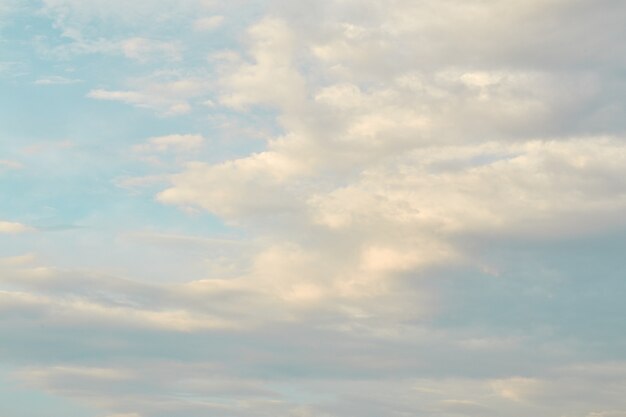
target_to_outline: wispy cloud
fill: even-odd
[[[23,164],[19,162],[10,160],[0,160],[0,169],[11,170],[18,170],[23,168]]]
[[[181,60],[182,46],[176,42],[169,42],[157,41],[145,38],[137,37],[133,37],[125,40],[121,42],[121,48],[125,56],[129,58],[141,61],[145,61],[156,58],[160,60],[168,59],[175,60]]]
[[[211,31],[216,29],[222,25],[224,21],[224,16],[218,15],[213,15],[215,16],[206,17],[198,19],[193,22],[193,26],[195,30],[200,31]]]
[[[27,232],[35,230],[31,227],[17,222],[4,221],[0,221],[0,234],[18,234]]]
[[[207,94],[207,85],[205,80],[199,79],[180,79],[172,81],[144,83],[139,90],[116,90],[96,89],[92,90],[88,93],[87,97],[99,100],[118,101],[133,105],[134,106],[154,110],[165,116],[174,116],[189,113],[192,109],[192,104],[190,100]]]
[[[40,78],[35,81],[35,84],[40,85],[61,85],[81,83],[82,80],[63,77],[64,76],[50,76],[48,77]]]
[[[133,150],[137,152],[157,152],[161,153],[169,151],[180,152],[187,152],[196,150],[204,144],[205,140],[201,135],[195,134],[175,134],[150,138],[146,143],[134,146]]]

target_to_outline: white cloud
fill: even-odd
[[[220,98],[223,104],[236,108],[241,108],[253,104],[268,104],[278,106],[282,108],[293,107],[300,108],[306,92],[304,79],[293,66],[292,59],[296,47],[294,35],[289,27],[281,20],[267,18],[250,28],[249,33],[252,39],[251,54],[254,62],[245,64],[237,68],[228,68],[222,81],[225,87],[225,94]]]
[[[184,78],[171,81],[140,82],[140,88],[135,90],[113,90],[99,89],[91,90],[87,96],[98,100],[119,101],[139,107],[154,110],[165,116],[174,116],[188,113],[193,109],[190,100],[206,94],[208,87],[205,80],[192,78]]]
[[[220,15],[211,16],[200,18],[194,21],[193,24],[194,29],[201,32],[206,31],[210,31],[214,30],[218,28],[223,24],[224,20],[224,16]]]
[[[497,395],[509,400],[517,402],[521,402],[528,401],[531,396],[535,395],[546,388],[542,387],[541,382],[534,379],[526,378],[513,378],[505,380],[500,380],[492,382],[492,386]]]
[[[35,85],[60,85],[73,84],[82,82],[82,80],[77,79],[73,79],[61,76],[47,76],[49,77],[40,78],[35,81]]]
[[[537,238],[578,235],[624,225],[620,214],[626,207],[625,148],[619,135],[570,135],[554,121],[566,116],[573,103],[580,106],[601,93],[593,81],[572,93],[572,87],[588,76],[576,74],[564,78],[552,68],[502,67],[489,60],[477,69],[464,51],[457,59],[444,47],[431,52],[427,43],[414,44],[416,33],[435,39],[441,31],[449,42],[464,42],[465,34],[429,14],[437,11],[468,27],[500,10],[477,3],[458,9],[455,1],[417,6],[400,0],[388,11],[376,2],[368,2],[362,15],[356,12],[357,3],[347,2],[344,9],[331,0],[326,6],[339,12],[314,29],[297,19],[265,18],[248,30],[249,61],[240,58],[221,61],[221,104],[246,112],[252,105],[275,108],[282,135],[269,139],[265,151],[214,164],[195,162],[170,178],[171,186],[157,195],[159,201],[188,208],[200,207],[273,243],[253,257],[256,270],[235,283],[240,288],[269,288],[264,271],[282,286],[272,289],[280,300],[303,300],[322,308],[341,301],[368,314],[398,285],[397,275],[417,273],[438,264],[459,262],[469,256],[461,251],[456,242],[468,235],[530,236]],[[428,14],[425,28],[406,19],[414,11]],[[325,270],[309,275],[294,272],[325,263]],[[435,59],[421,66],[412,59],[413,53]],[[472,43],[471,47],[497,60],[492,52]],[[528,10],[521,6],[513,11],[520,20]],[[500,48],[488,41],[484,48]]]
[[[152,310],[148,308],[126,306],[124,303],[108,302],[101,300],[92,300],[87,297],[76,298],[72,300],[18,292],[0,291],[0,298],[3,310],[26,318],[36,316],[42,318],[51,325],[73,326],[96,325],[105,327],[114,324],[123,328],[163,330],[178,332],[189,332],[203,330],[233,328],[238,327],[234,322],[215,317],[205,313],[191,312],[183,308],[164,310]],[[52,271],[41,268],[31,269],[30,279],[35,281],[54,276]]]
[[[359,181],[350,186],[338,189],[324,197],[317,195],[310,201],[316,209],[318,221],[330,227],[364,226],[372,221],[401,224],[406,227],[412,223],[416,229],[436,229],[448,233],[497,231],[527,234],[564,234],[588,231],[595,228],[621,224],[619,213],[626,203],[626,190],[620,178],[624,175],[622,161],[626,156],[626,148],[620,141],[600,138],[559,142],[533,142],[501,147],[476,147],[460,148],[448,147],[436,151],[430,148],[424,148],[395,161],[395,166],[369,170]]]
[[[140,61],[146,61],[151,59],[168,60],[172,60],[176,61],[181,59],[182,53],[182,46],[178,43],[173,41],[167,42],[138,37],[121,40],[120,47],[124,55],[128,58]]]
[[[17,0],[5,0],[0,5],[0,26],[5,24],[5,20],[19,9],[21,3]]]
[[[8,257],[0,257],[0,267],[25,265],[32,264],[36,260],[36,256],[33,254],[26,254],[22,255]]]
[[[288,194],[288,190],[284,187],[286,179],[300,168],[281,155],[265,152],[250,157],[213,166],[202,163],[190,163],[186,172],[176,175],[172,180],[179,185],[164,191],[157,196],[160,201],[171,204],[199,206],[234,221],[238,220],[241,215],[270,215],[295,209],[300,204]]]
[[[175,135],[170,135],[155,137],[148,139],[146,143],[134,146],[133,150],[137,152],[156,152],[161,153],[170,151],[179,152],[188,152],[196,150],[202,147],[205,141],[205,140],[201,135],[195,134],[173,134]]]
[[[21,371],[20,376],[25,379],[37,380],[40,379],[49,378],[53,375],[60,377],[74,377],[104,380],[111,381],[126,380],[132,378],[133,376],[131,372],[125,369],[97,368],[70,367],[58,366],[53,368],[43,369],[30,369]]]
[[[0,234],[18,234],[28,232],[33,230],[33,228],[23,224],[15,222],[4,221],[0,221]]]
[[[155,136],[132,148],[142,158],[196,158],[171,175],[171,165],[156,164],[141,177],[123,177],[116,184],[129,188],[159,184],[158,202],[182,207],[194,215],[149,217],[144,224],[169,230],[122,231],[112,244],[102,242],[102,255],[118,246],[139,264],[171,265],[170,283],[162,284],[150,273],[143,283],[84,270],[63,270],[37,264],[34,255],[0,258],[2,350],[16,361],[42,364],[23,372],[26,382],[45,391],[82,401],[116,417],[292,416],[538,416],[618,417],[626,407],[622,393],[625,377],[623,363],[603,363],[598,357],[618,356],[622,340],[583,335],[585,326],[609,333],[620,312],[604,306],[614,286],[604,265],[585,265],[581,277],[561,269],[559,255],[545,262],[526,253],[556,247],[567,253],[584,237],[624,228],[626,203],[626,155],[622,69],[625,7],[617,2],[586,3],[582,1],[337,0],[268,2],[266,15],[244,35],[247,49],[210,53],[211,71],[184,69],[193,48],[185,36],[204,42],[203,32],[219,28],[224,18],[197,13],[209,2],[184,1],[174,11],[167,0],[111,1],[45,0],[63,35],[79,45],[129,57],[143,64],[180,67],[129,80],[120,87],[91,89],[91,99],[118,101],[166,115],[187,114],[199,107],[239,126],[206,161],[201,134]],[[198,210],[211,212],[232,227],[237,240],[199,236],[206,225]],[[265,140],[265,146],[227,142],[252,131]],[[492,252],[510,271],[482,266],[481,252]],[[528,296],[545,290],[544,276],[557,277],[548,301]],[[582,288],[603,302],[596,312],[582,301]],[[275,122],[272,135],[258,135],[258,118]],[[193,113],[188,127],[204,133],[208,121]],[[0,233],[25,232],[28,226],[4,221]],[[198,236],[185,236],[177,228],[198,221]],[[99,36],[97,26],[110,24],[115,29],[111,39]],[[122,269],[110,256],[99,269]],[[186,32],[177,39],[168,23]],[[185,260],[202,264],[190,273]],[[77,246],[91,240],[81,234]],[[588,324],[591,316],[603,325]]]
[[[129,91],[112,91],[99,89],[89,92],[88,97],[101,100],[115,101],[119,101],[134,105],[141,108],[145,108],[157,110],[167,116],[173,116],[187,113],[191,111],[191,105],[185,100],[176,98],[164,97],[160,95],[147,92]]]

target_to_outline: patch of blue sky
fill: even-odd
[[[93,225],[89,219],[97,218],[119,230],[131,225],[139,229],[159,226],[163,229],[178,232],[225,232],[225,225],[214,216],[204,215],[192,219],[175,209],[154,203],[153,195],[132,193],[115,185],[116,179],[126,176],[150,175],[151,167],[137,162],[131,155],[131,147],[151,137],[180,133],[198,133],[213,141],[220,140],[220,129],[225,121],[234,119],[259,130],[276,130],[275,126],[268,126],[263,111],[245,115],[223,109],[206,117],[206,107],[181,117],[160,117],[151,110],[139,108],[116,102],[99,101],[86,97],[92,88],[123,88],[127,78],[145,73],[147,63],[132,62],[119,54],[94,54],[62,51],[70,43],[45,13],[37,12],[37,3],[31,3],[31,7],[26,7],[13,14],[2,30],[3,42],[12,46],[4,51],[2,61],[18,64],[8,66],[0,80],[3,93],[0,97],[0,153],[3,158],[22,164],[23,169],[0,173],[0,192],[6,197],[0,206],[0,214],[5,218],[24,221],[44,229]],[[193,72],[194,65],[206,65],[206,52],[232,46],[232,39],[228,36],[208,36],[185,44],[185,62],[172,64]],[[239,140],[223,139],[220,147],[213,147],[195,156],[209,162],[263,149],[263,141],[243,137]],[[116,30],[127,35],[129,22],[122,22],[120,29],[108,22],[101,26],[97,18],[86,27],[87,35],[115,37]],[[166,39],[168,33],[179,35],[180,26],[175,23],[154,26],[161,39]]]
[[[518,240],[473,238],[473,257],[494,269],[488,272],[477,270],[472,274],[467,268],[443,274],[436,284],[446,296],[442,301],[446,306],[446,311],[434,320],[435,326],[441,328],[464,328],[479,334],[526,338],[525,346],[561,346],[563,358],[569,355],[578,356],[587,360],[621,360],[626,346],[626,337],[622,331],[626,307],[623,302],[623,295],[626,291],[625,266],[621,254],[626,248],[626,231],[618,230],[590,236],[572,237],[567,240]]]

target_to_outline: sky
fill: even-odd
[[[626,91],[626,1],[607,0],[0,0],[0,416],[14,417],[626,417]]]

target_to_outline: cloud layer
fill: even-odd
[[[622,335],[626,190],[626,157],[623,65],[626,6],[616,1],[349,0],[240,2],[184,1],[174,9],[166,0],[106,1],[46,0],[40,4],[0,6],[0,29],[9,24],[10,66],[0,80],[15,96],[0,142],[0,175],[7,200],[1,207],[0,228],[0,348],[6,364],[0,376],[34,395],[44,393],[63,400],[67,416],[79,403],[93,417],[259,416],[300,417],[387,416],[624,417],[626,406],[621,391],[626,380],[626,338]],[[34,36],[10,25],[4,15],[31,19]],[[16,402],[7,402],[7,417],[33,414]]]

